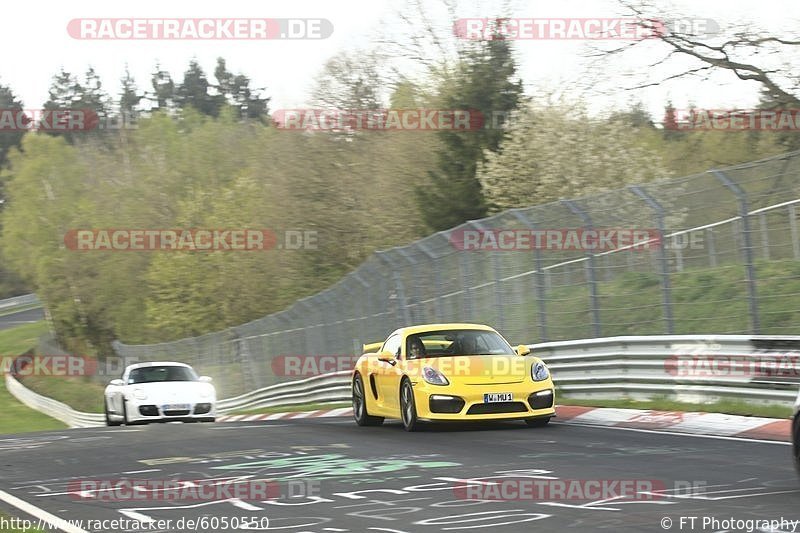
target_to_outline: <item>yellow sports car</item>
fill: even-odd
[[[414,431],[420,421],[523,419],[529,426],[545,426],[554,415],[554,386],[547,367],[541,360],[531,355],[528,347],[522,344],[515,349],[493,328],[484,325],[455,323],[421,325],[397,329],[384,342],[364,345],[365,352],[356,363],[352,377],[352,399],[355,422],[360,426],[379,425],[387,418],[400,418],[406,431]]]

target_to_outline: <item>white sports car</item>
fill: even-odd
[[[105,415],[107,426],[117,426],[123,424],[145,424],[152,422],[182,421],[187,422],[214,422],[216,417],[216,392],[210,377],[197,375],[190,365],[176,362],[150,362],[134,364],[126,367],[121,379],[112,380],[104,391]]]

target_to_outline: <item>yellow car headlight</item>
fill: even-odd
[[[546,366],[543,362],[537,362],[532,365],[531,370],[531,376],[533,381],[537,382],[546,380],[550,376],[549,371]]]
[[[434,385],[441,385],[439,386],[449,385],[449,382],[445,376],[438,370],[434,368],[429,366],[425,366],[422,373],[423,375],[423,379],[428,383]]]

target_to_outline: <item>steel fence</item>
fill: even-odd
[[[379,340],[398,327],[419,322],[475,322],[491,324],[514,343],[537,338],[540,342],[622,335],[682,334],[791,334],[800,318],[800,242],[797,213],[800,208],[800,151],[772,158],[677,179],[662,180],[585,197],[510,210],[437,233],[408,245],[376,253],[333,286],[286,309],[251,322],[198,337],[151,345],[114,344],[118,355],[131,360],[178,359],[214,377],[224,396],[234,396],[290,378],[273,367],[279,355],[358,354],[362,343]],[[636,230],[634,246],[622,238]]]

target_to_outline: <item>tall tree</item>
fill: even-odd
[[[241,73],[235,75],[228,70],[224,59],[220,57],[217,61],[217,65],[215,69],[215,77],[217,81],[216,88],[226,103],[230,105],[236,109],[240,118],[267,121],[268,117],[268,105],[270,98],[264,98],[260,95],[263,89],[255,89],[250,88],[251,79]]]
[[[488,207],[476,174],[477,165],[484,161],[487,152],[496,152],[504,135],[503,123],[506,116],[517,108],[522,98],[523,89],[521,81],[516,78],[516,66],[510,42],[500,39],[480,42],[463,50],[458,69],[450,85],[445,87],[441,107],[448,110],[477,110],[482,115],[483,125],[470,131],[457,131],[444,129],[439,132],[442,147],[438,155],[437,169],[430,173],[431,185],[417,188],[417,201],[425,222],[433,230],[444,230],[469,220],[486,217]]]
[[[155,72],[151,75],[151,83],[153,90],[151,97],[153,103],[152,107],[158,110],[169,111],[175,106],[176,92],[175,84],[169,72],[162,69],[157,63]]]
[[[197,60],[191,60],[182,82],[176,87],[176,103],[181,109],[191,106],[203,115],[217,117],[225,99],[220,95],[211,93],[212,86],[209,82],[205,73]]]
[[[51,135],[62,136],[70,143],[74,142],[76,138],[84,138],[90,135],[96,135],[100,132],[99,121],[108,116],[109,104],[109,99],[102,87],[102,82],[93,68],[89,66],[82,83],[73,75],[63,69],[54,76],[49,92],[49,100],[43,105],[46,121],[42,128]],[[76,129],[61,130],[53,126],[58,120],[58,113],[67,110],[84,111],[89,113],[83,116],[83,126],[76,125]]]
[[[24,134],[24,130],[8,129],[0,128],[5,131],[0,131],[0,169],[4,168],[7,163],[7,156],[10,149],[14,147],[19,148],[22,138]],[[22,102],[17,98],[9,87],[0,85],[0,111],[11,113],[22,112],[23,108]]]
[[[602,44],[593,50],[592,55],[617,64],[621,64],[621,56],[640,47],[647,47],[647,53],[639,56],[647,62],[638,69],[642,74],[625,90],[632,90],[661,85],[677,79],[692,79],[708,80],[712,74],[727,73],[730,78],[745,82],[754,82],[770,94],[770,99],[784,107],[800,108],[800,82],[798,54],[800,39],[796,31],[786,35],[761,30],[753,24],[728,28],[712,28],[707,24],[679,24],[662,21],[701,21],[685,13],[665,13],[664,5],[658,5],[652,0],[617,0],[627,15],[638,18],[637,23],[651,38],[609,47]],[[609,78],[614,84],[611,90],[619,91],[616,78]],[[608,63],[596,62],[597,68],[605,68]],[[598,78],[590,76],[590,83],[598,83]],[[649,45],[654,41],[662,45],[656,48]],[[604,71],[602,77],[609,79]]]
[[[341,51],[326,61],[322,71],[315,80],[315,86],[312,92],[312,101],[315,106],[331,109],[350,110],[373,110],[382,107],[381,89],[383,81],[380,71],[380,57],[375,51],[357,51],[353,52]]]
[[[141,101],[145,96],[138,94],[137,86],[126,65],[125,73],[121,80],[121,90],[118,109],[120,114],[124,120],[135,120],[139,113],[138,108]]]

